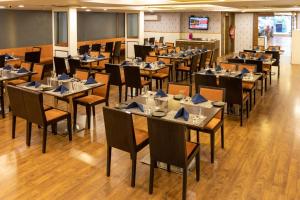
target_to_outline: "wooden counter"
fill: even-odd
[[[210,41],[202,40],[198,40],[194,39],[196,40],[176,40],[176,46],[186,49],[190,46],[192,48],[198,47],[199,48],[206,48],[210,50],[216,50],[216,55],[220,56],[220,41],[218,40],[208,40]]]

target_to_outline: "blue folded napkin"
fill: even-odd
[[[217,71],[221,71],[222,69],[220,65],[217,65],[215,69]]]
[[[131,62],[124,60],[126,61],[123,61],[121,65],[123,66],[131,64],[129,63]]]
[[[91,75],[87,80],[85,84],[85,85],[92,84],[96,84],[97,82]]]
[[[249,73],[250,72],[247,68],[243,68],[241,72],[243,74]]]
[[[146,68],[151,69],[152,67],[150,63],[146,63],[145,67],[143,68]]]
[[[63,85],[60,86],[59,86],[53,91],[56,92],[60,92],[62,94],[70,90]]]
[[[276,47],[275,49],[273,46],[272,51],[276,51]]]
[[[144,112],[144,108],[142,104],[135,102],[133,102],[129,104],[126,108],[126,109],[137,108],[141,111]]]
[[[26,69],[22,67],[23,68],[21,68],[16,72],[19,73],[26,73],[30,72]]]
[[[179,109],[174,117],[175,119],[183,117],[182,118],[186,121],[188,121],[189,117],[189,114],[184,107],[183,107]]]
[[[8,54],[5,54],[5,59],[13,59],[13,57]]]
[[[100,59],[105,58],[105,56],[101,54],[97,57]]]
[[[167,97],[168,96],[163,90],[159,89],[156,93],[156,95],[154,96],[161,97]]]
[[[158,60],[158,65],[164,65],[166,63],[160,60],[159,62]]]
[[[243,73],[240,74],[235,77],[238,78],[243,79],[244,75]]]
[[[33,81],[31,82],[28,84],[27,83],[27,87],[33,87],[33,85],[36,89],[37,88],[42,84],[36,81]]]
[[[208,75],[213,75],[214,73],[209,69],[207,70],[206,70],[205,74]]]
[[[3,70],[12,70],[13,69],[12,66],[8,65],[7,64],[4,68],[3,66]]]
[[[69,75],[68,75],[64,73],[62,74],[58,77],[58,80],[68,80],[69,79]]]
[[[261,61],[265,60],[264,59],[263,57],[260,57],[256,60]]]
[[[83,60],[86,61],[88,60],[89,56],[86,52],[83,56]]]
[[[196,104],[202,103],[207,101],[207,99],[201,95],[197,93],[198,94],[196,94],[192,97],[192,101],[195,105]]]

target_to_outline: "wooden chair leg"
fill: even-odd
[[[136,171],[136,155],[135,155],[131,157],[132,161],[132,172],[131,183],[131,187],[135,187],[135,183]]]
[[[240,126],[243,126],[243,102],[240,106]]]
[[[160,83],[160,89],[162,89],[162,82],[163,80],[161,78]]]
[[[270,69],[269,78],[270,76],[269,80],[270,82],[270,86],[272,83],[272,73]]]
[[[158,79],[156,79],[156,91],[158,88]]]
[[[72,130],[71,119],[71,115],[68,115],[67,120],[67,124],[69,139],[69,141],[72,141]]]
[[[122,99],[122,86],[123,85],[119,86],[119,103],[121,103]]]
[[[32,127],[32,123],[27,121],[27,125],[26,136],[26,142],[27,146],[30,146],[31,140],[31,135]]]
[[[224,124],[222,124],[221,129],[221,148],[225,149],[224,148]]]
[[[86,106],[86,110],[87,120],[87,125],[88,129],[90,129],[91,121],[90,117],[91,119],[91,107],[90,106]]]
[[[73,114],[74,112],[73,121],[73,129],[75,130],[76,129],[77,119],[77,103],[75,102],[73,102]]]
[[[196,138],[197,136],[197,143],[200,144],[200,135],[198,134],[200,134],[198,130],[197,130],[196,134],[197,134]]]
[[[267,76],[265,79],[265,91],[267,91]]]
[[[254,106],[256,103],[256,87],[253,91],[254,101]]]
[[[246,115],[248,119],[249,116],[249,100],[247,100],[246,103]]]
[[[12,118],[12,139],[15,139],[16,123],[16,116],[13,115]]]
[[[95,106],[92,106],[93,114],[94,119],[96,114]]]
[[[134,88],[130,87],[131,94],[131,98],[133,98],[133,89]]]
[[[52,123],[54,124],[51,124],[52,133],[55,135],[57,135],[57,123]]]
[[[47,135],[47,125],[44,125],[43,133],[43,137],[42,152],[45,153],[46,153],[46,149]]]
[[[262,77],[261,84],[261,97],[263,94],[263,79]]]
[[[167,171],[170,172],[171,172],[171,168],[170,170],[171,165],[169,164],[167,164]]]
[[[211,153],[211,163],[214,163],[214,155],[215,147],[214,149],[215,145],[215,134],[213,133],[210,134],[210,139]]]
[[[249,92],[250,100],[250,110],[252,110],[252,91]]]
[[[0,94],[0,100],[1,108],[2,118],[5,118],[5,114],[4,101],[4,93],[3,82],[1,82],[0,85],[0,91],[1,89]]]
[[[200,179],[200,153],[201,152],[197,153],[196,158],[196,181],[198,182]]]
[[[153,189],[154,175],[154,170],[155,166],[153,165],[157,162],[152,160],[151,159],[150,168],[150,174],[149,189],[149,194],[152,194],[153,193]]]
[[[127,101],[128,93],[128,87],[126,85],[125,90],[125,101]]]
[[[185,168],[187,167],[183,168],[183,185],[182,196],[182,200],[186,200],[187,185],[187,168]]]
[[[111,155],[112,147],[108,146],[107,149],[107,169],[106,176],[109,177],[110,176],[111,162]]]

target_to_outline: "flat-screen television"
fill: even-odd
[[[208,28],[209,18],[207,17],[198,17],[192,16],[190,17],[189,18],[189,29],[198,30],[208,30]]]

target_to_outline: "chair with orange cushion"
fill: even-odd
[[[119,102],[123,101],[122,100],[122,88],[124,84],[125,86],[125,80],[124,76],[122,76],[121,72],[120,67],[119,65],[111,64],[106,64],[105,67],[105,71],[110,74],[110,85],[118,86],[119,88]]]
[[[33,65],[33,72],[37,73],[33,75],[32,74],[31,81],[41,81],[43,79],[44,71],[44,65],[40,64],[37,64],[37,63]]]
[[[8,81],[7,84],[10,85],[14,85],[14,86],[25,83],[29,81],[30,81],[30,77],[23,77],[25,78],[21,78],[14,80]],[[24,68],[29,71],[31,71],[31,63],[23,62],[22,64],[21,62],[20,68]]]
[[[236,71],[237,66],[236,63],[222,63],[224,62],[220,63],[220,67],[225,70],[228,71]]]
[[[162,88],[162,84],[165,79],[169,79],[169,76],[170,70],[168,66],[165,66],[165,67],[157,71],[157,73],[154,73],[152,76],[153,79],[156,80],[156,89],[160,88],[161,90]]]
[[[188,131],[184,125],[169,121],[163,119],[150,117],[148,120],[149,145],[150,151],[150,173],[149,190],[149,194],[153,193],[154,172],[157,161],[158,162],[166,163],[168,171],[170,171],[170,166],[175,166],[181,168],[183,173],[182,189],[182,199],[185,200],[186,199],[187,185],[188,167],[195,158],[196,162],[196,181],[200,181],[200,145],[196,143],[190,142],[185,140],[185,133]]]
[[[168,48],[169,47],[173,48],[174,47],[174,43],[170,42],[166,42],[165,44]]]
[[[133,88],[135,88],[136,92],[136,97],[139,93],[139,89],[141,94],[142,90],[142,88],[148,85],[150,90],[152,89],[152,84],[150,81],[144,80],[141,78],[140,69],[138,66],[124,66],[125,83],[126,87],[125,92],[125,101],[127,101],[128,92],[128,88],[130,88],[131,92],[131,97],[133,97]]]
[[[156,56],[156,52],[154,51],[150,51],[149,54],[149,56]]]
[[[95,79],[98,83],[102,83],[105,85],[94,89],[93,90],[91,95],[89,95],[73,99],[74,119],[74,125],[76,125],[77,115],[77,106],[78,104],[86,107],[87,123],[88,130],[90,128],[91,118],[91,108],[93,111],[93,117],[95,117],[95,106],[104,103],[108,106],[109,105],[109,101],[110,81],[110,75],[106,73],[95,73]]]
[[[169,81],[173,81],[173,70],[174,66],[172,60],[169,58],[162,57],[164,58],[160,58],[157,60],[164,62],[166,66],[169,66]]]
[[[212,119],[209,122],[203,129],[197,130],[197,141],[199,144],[199,131],[202,132],[210,134],[211,157],[211,163],[214,163],[214,156],[215,136],[216,132],[220,129],[221,129],[221,147],[224,148],[224,107],[222,107],[222,110],[218,112],[216,116]],[[198,89],[199,94],[208,100],[212,101],[225,102],[225,89],[221,88],[211,87],[200,86]]]
[[[190,83],[192,83],[192,74],[197,71],[197,67],[198,63],[199,55],[193,55],[191,59],[192,60],[191,62],[191,66],[182,65],[182,63],[181,63],[175,68],[176,74],[176,81],[178,81],[178,72],[181,72],[181,81],[183,81],[183,74],[185,73],[187,78],[188,76],[190,79]]]
[[[111,164],[111,157],[112,147],[129,153],[132,161],[131,187],[135,187],[136,168],[137,154],[140,150],[142,150],[145,146],[149,144],[149,139],[148,134],[146,131],[135,128],[133,122],[132,114],[111,108],[103,107],[103,112],[107,143],[107,169],[106,174],[108,178],[110,176]]]
[[[145,62],[147,62],[152,63],[157,61],[157,56],[147,56],[145,60]]]
[[[13,113],[13,127],[16,121],[15,116],[18,116],[19,109],[18,107],[21,102],[29,102],[31,103],[22,104],[24,109],[21,117],[27,120],[27,125],[26,142],[29,147],[30,145],[31,137],[32,123],[36,124],[41,127],[43,127],[43,137],[42,152],[44,153],[46,152],[47,132],[47,127],[52,124],[52,131],[54,126],[56,126],[57,122],[67,119],[67,126],[68,130],[69,140],[70,142],[72,140],[71,119],[70,113],[57,109],[49,109],[45,110],[43,103],[43,94],[39,92],[28,90],[18,87],[8,85],[7,88],[10,101],[11,108]],[[14,127],[12,136],[14,137]]]
[[[173,95],[178,95],[180,94],[186,96],[191,96],[192,89],[191,85],[185,84],[174,83],[170,83],[168,84],[167,93]]]

